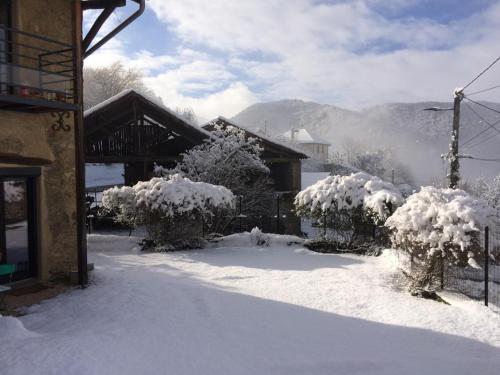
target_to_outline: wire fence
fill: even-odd
[[[481,253],[480,259],[482,264],[478,264],[474,267],[470,266],[464,267],[458,267],[451,265],[445,265],[444,274],[444,288],[456,291],[466,295],[471,298],[484,301],[485,305],[490,306],[495,310],[500,311],[500,225],[493,228],[486,227],[482,236]]]
[[[246,231],[251,231],[255,226],[267,233],[285,234],[303,236],[303,233],[300,219],[295,213],[293,207],[293,200],[297,192],[293,191],[280,191],[282,192],[265,193],[262,198],[265,202],[258,211],[254,210],[245,204],[246,200],[244,196],[238,196],[234,210],[228,213],[226,219],[227,224],[225,226],[222,234],[226,235]],[[105,212],[101,210],[102,206],[102,191],[110,187],[107,186],[92,188],[87,189],[87,229],[90,234],[95,230],[110,229],[118,229],[116,224],[114,215],[107,216]],[[203,235],[208,234],[208,225],[203,224],[203,217],[196,221],[201,223],[201,230]],[[129,227],[131,234],[134,229]]]

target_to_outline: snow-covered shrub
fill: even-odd
[[[124,224],[133,224],[136,216],[135,197],[135,192],[133,188],[129,186],[118,187],[114,187],[104,191],[102,197],[102,207],[114,214],[117,221]]]
[[[327,217],[343,217],[355,234],[356,225],[363,224],[383,224],[397,206],[403,203],[403,199],[401,194],[393,184],[386,182],[375,176],[368,175],[362,171],[348,176],[330,176],[315,183],[297,194],[294,202],[297,213],[301,216],[323,220]]]
[[[260,246],[269,246],[269,243],[270,239],[269,235],[262,232],[259,227],[255,227],[251,230],[250,235],[251,240],[255,245]]]
[[[440,274],[444,264],[462,267],[470,266],[477,267],[482,264],[483,254],[481,250],[481,236],[486,225],[491,225],[494,214],[493,209],[483,200],[474,197],[462,190],[436,188],[428,185],[409,197],[404,205],[398,208],[385,224],[392,232],[391,238],[393,247],[408,253],[421,275],[416,275],[418,287],[425,287],[432,286],[436,276]]]
[[[200,182],[194,182],[177,174],[167,178],[155,177],[148,181],[139,182],[132,187],[111,188],[103,193],[103,206],[108,209],[117,212],[121,220],[130,222],[136,225],[145,225],[148,231],[149,239],[153,241],[155,245],[162,245],[176,241],[183,241],[187,238],[201,236],[203,222],[208,219],[219,209],[231,209],[234,205],[234,196],[231,191],[224,187]]]
[[[155,174],[162,176],[167,176],[173,174],[179,174],[193,181],[200,181],[212,184],[224,186],[229,189],[236,195],[242,196],[242,204],[245,214],[252,219],[268,214],[272,196],[269,184],[269,169],[260,158],[263,149],[259,146],[258,139],[253,137],[247,137],[244,131],[234,126],[222,126],[216,121],[213,125],[212,137],[202,144],[195,147],[181,155],[182,159],[174,169],[166,169],[160,166],[155,166]],[[227,222],[228,214],[222,211],[220,215],[214,215],[208,230],[214,232],[222,232]]]

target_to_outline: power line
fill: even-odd
[[[470,110],[486,124],[489,126],[485,129],[481,131],[463,143],[462,146],[465,146],[472,141],[489,130],[492,129],[499,133],[500,135],[500,130],[495,127],[496,124],[500,123],[500,120],[498,120],[494,123],[492,124],[490,123],[485,119],[469,105],[465,103]]]
[[[467,96],[475,95],[478,94],[482,93],[498,88],[500,88],[500,84],[498,84],[498,85],[477,91],[467,94]]]
[[[495,159],[481,158],[470,156],[460,156],[460,158],[470,159],[475,160],[483,161],[496,162],[500,162],[500,158]]]
[[[466,85],[463,87],[462,91],[464,90],[472,84],[485,73],[494,65],[499,61],[500,61],[500,56],[499,56],[489,65],[482,71],[471,81]]]
[[[500,134],[500,130],[498,129],[494,126],[495,125],[499,122],[500,122],[500,120],[498,120],[495,122],[493,126],[490,122],[485,119],[469,105],[468,106],[472,111],[477,116],[483,121],[492,129],[498,133]]]
[[[487,134],[486,133],[486,137],[482,139],[475,143],[470,143],[466,145],[461,149],[463,150],[467,150],[476,148],[481,145],[483,145],[496,139],[492,137]],[[487,131],[491,129],[486,129],[486,131]]]
[[[490,110],[499,114],[500,114],[500,111],[497,110],[487,106],[479,102],[475,101],[471,99],[466,96],[464,96],[464,98],[473,103],[480,106]]]

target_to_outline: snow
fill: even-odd
[[[86,187],[92,187],[112,185],[120,185],[124,184],[124,168],[123,164],[86,164],[85,169],[85,183]]]
[[[125,216],[133,216],[136,212],[141,211],[148,215],[152,213],[159,213],[164,217],[171,217],[194,212],[204,214],[210,213],[214,207],[224,207],[231,208],[234,204],[235,198],[231,191],[222,186],[199,182],[194,182],[177,174],[165,178],[155,177],[148,181],[140,181],[132,187],[126,186],[120,188],[116,187],[104,191],[102,201],[104,207],[110,209],[117,209]]]
[[[26,315],[18,318],[0,317],[2,375],[47,374],[174,374],[178,375],[309,374],[406,374],[497,375],[500,368],[500,316],[476,302],[450,294],[444,296],[452,305],[414,298],[392,286],[395,258],[390,251],[379,257],[359,257],[352,255],[328,255],[309,252],[299,244],[289,246],[277,236],[271,236],[270,247],[254,246],[248,233],[228,238],[208,249],[164,254],[139,252],[136,236],[89,235],[89,259],[96,264],[91,287],[70,292],[29,308]]]
[[[203,129],[193,122],[178,114],[174,111],[164,105],[156,99],[147,95],[140,93],[132,89],[126,89],[119,93],[89,109],[84,112],[84,117],[90,116],[96,112],[131,93],[135,93],[136,95],[141,96],[153,104],[157,106],[179,120],[201,132],[210,137],[210,133]]]
[[[233,186],[236,184],[230,182],[241,180],[248,182],[249,175],[258,174],[269,174],[269,168],[265,165],[260,156],[263,150],[256,137],[247,137],[244,130],[232,125],[224,126],[216,123],[211,131],[213,137],[202,144],[196,146],[181,155],[182,159],[172,171],[159,166],[155,167],[155,173],[162,175],[167,175],[173,173],[180,173],[196,181],[202,181],[215,183],[227,186]]]
[[[429,254],[433,255],[434,251],[441,251],[450,244],[458,246],[462,252],[467,251],[473,243],[472,233],[481,233],[484,227],[488,225],[494,227],[495,212],[485,201],[473,197],[463,190],[455,189],[442,189],[430,186],[420,188],[419,192],[411,195],[403,206],[399,207],[387,221],[385,225],[394,230],[394,242],[398,244],[413,243],[428,246],[430,250]],[[468,259],[472,258],[475,254],[468,252]],[[451,249],[457,259],[460,255]]]
[[[296,143],[301,144],[317,144],[326,145],[330,146],[330,143],[317,137],[311,135],[306,129],[302,128],[303,129],[295,129],[289,130],[280,136],[288,142]],[[291,135],[293,130],[293,136]]]
[[[272,138],[262,133],[260,133],[242,125],[237,123],[233,120],[230,120],[222,116],[218,116],[217,118],[209,121],[201,125],[202,128],[215,124],[219,120],[224,122],[230,125],[240,129],[246,132],[257,139],[261,139],[272,144],[288,149],[301,155],[301,158],[308,158],[304,151],[287,143],[282,142],[274,138]]]
[[[295,206],[300,209],[306,211],[310,214],[317,212],[327,212],[331,210],[348,210],[359,207],[369,211],[374,214],[384,222],[390,212],[387,205],[390,204],[394,207],[400,205],[403,201],[401,193],[393,184],[386,182],[375,176],[363,172],[359,172],[346,176],[329,176],[322,180],[320,180],[298,193],[295,198]]]
[[[331,174],[328,172],[302,172],[301,181],[301,188],[302,190],[312,185],[318,181],[323,179],[329,176]]]
[[[131,89],[126,89],[102,102],[89,109],[84,111],[84,117],[90,116],[91,115],[95,112],[122,98],[131,93],[135,91]]]

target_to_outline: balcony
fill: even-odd
[[[44,112],[73,111],[78,109],[75,98],[74,88],[75,82],[75,51],[72,45],[41,36],[7,27],[0,23],[0,110],[10,110],[28,112]]]

